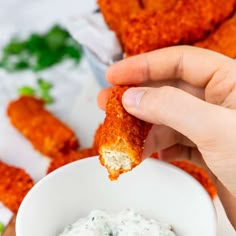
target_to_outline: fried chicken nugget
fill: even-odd
[[[232,58],[236,58],[236,15],[233,16],[233,17],[223,23],[213,32],[206,38],[204,40],[194,44],[194,46],[195,46],[212,50],[220,53]]]
[[[176,161],[171,161],[170,163],[183,170],[189,174],[197,180],[205,189],[213,200],[216,195],[217,195],[217,191],[215,186],[205,170],[205,169],[202,168],[188,161],[180,160],[174,160]]]
[[[78,149],[78,141],[73,131],[54,116],[44,108],[44,103],[40,100],[33,97],[27,96],[23,96],[16,100],[11,102],[8,106],[7,113],[13,126],[21,133],[31,142],[35,149],[48,156],[53,158],[59,154],[57,153],[65,153],[72,149]]]
[[[176,4],[178,0],[167,0],[169,1],[163,0],[142,0],[143,5],[144,9],[151,10],[156,10],[154,11],[162,13],[166,13],[171,10],[172,10],[175,5]]]
[[[131,15],[135,15],[136,14],[142,9],[139,0],[98,0],[98,4],[106,22],[109,27],[117,33],[117,35],[120,35],[121,30],[122,32],[123,20],[125,19]]]
[[[33,187],[34,183],[30,176],[22,169],[11,166],[0,161],[0,176],[1,174],[0,181],[0,201],[9,209],[14,213],[17,213],[19,207],[25,196],[32,187]]]
[[[131,170],[136,166],[141,163],[142,159],[142,154],[145,140],[151,127],[151,125],[134,117],[127,113],[123,107],[122,102],[122,96],[125,91],[130,87],[128,86],[117,86],[112,89],[107,103],[106,110],[106,115],[104,123],[102,129],[99,144],[99,148],[100,160],[101,164],[105,166],[109,173],[109,178],[112,180],[116,180],[121,173],[127,172]]]
[[[158,152],[153,152],[155,153],[152,153],[150,157],[154,158],[155,159],[159,159],[159,155]]]
[[[197,1],[193,0],[179,0],[172,10],[172,11],[167,14],[162,14],[155,11],[147,10],[141,11],[140,13],[125,20],[121,37],[121,43],[127,55],[129,56],[142,53],[161,48],[181,44],[191,44],[204,38],[206,34],[214,30],[216,26],[228,18],[235,10],[235,0],[222,1],[216,0],[205,1],[201,0]]]
[[[56,158],[52,159],[52,161],[51,161],[47,171],[47,174],[63,166],[72,162],[86,158],[91,157],[98,155],[98,151],[93,147],[91,148],[86,148],[76,151],[73,150],[66,154],[61,154]]]

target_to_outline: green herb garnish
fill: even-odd
[[[40,97],[45,103],[46,104],[48,105],[53,103],[54,102],[54,98],[48,93],[42,93],[40,96]]]
[[[3,232],[5,227],[4,228],[4,224],[0,222],[0,233],[2,233]]]
[[[50,90],[53,86],[51,82],[44,80],[41,78],[40,77],[37,81],[37,83],[40,89],[44,91],[46,91]]]
[[[32,87],[28,86],[23,86],[19,88],[18,89],[18,94],[21,95],[34,96],[35,95],[35,91]]]
[[[37,84],[35,88],[26,85],[19,88],[18,90],[18,94],[22,96],[23,95],[29,96],[33,96],[37,97],[41,99],[46,103],[44,104],[51,104],[54,102],[54,98],[51,95],[51,90],[53,86],[52,83],[41,78],[37,80]]]
[[[46,104],[50,104],[54,102],[54,100],[50,93],[53,86],[51,82],[44,80],[40,78],[40,79],[37,80],[38,89],[39,97],[44,100]]]
[[[33,71],[39,71],[43,70],[60,62],[66,59],[70,59],[78,63],[82,56],[82,49],[80,45],[73,39],[67,31],[58,25],[56,25],[44,34],[38,34],[34,33],[29,36],[26,40],[21,40],[15,37],[4,47],[2,58],[0,60],[0,67],[1,67],[10,72],[14,72],[29,69]]]

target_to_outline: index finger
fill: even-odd
[[[161,49],[131,57],[114,64],[107,70],[107,80],[113,84],[140,84],[149,81],[158,81],[172,79],[181,79],[195,86],[205,87],[214,74],[221,70],[231,69],[236,71],[232,65],[234,60],[223,55],[206,49],[188,46],[175,46]]]

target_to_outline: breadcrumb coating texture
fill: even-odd
[[[218,28],[207,37],[203,40],[194,44],[194,46],[195,46],[212,50],[220,53],[232,58],[236,58],[236,14],[229,19],[221,24]]]
[[[109,176],[111,180],[116,180],[119,176],[119,175],[132,169],[136,166],[141,163],[142,159],[142,154],[145,140],[152,125],[138,119],[127,113],[122,104],[122,96],[125,91],[132,86],[117,86],[112,89],[109,97],[106,108],[106,115],[101,134],[100,139],[99,148],[100,160],[101,164],[105,166],[109,172]],[[127,154],[130,160],[131,164],[130,169],[126,169],[122,168],[118,169],[113,169],[108,166],[105,162],[105,157],[103,154],[107,151],[112,153],[115,155],[118,153],[122,153]]]
[[[162,14],[155,11],[147,10],[142,11],[137,16],[132,16],[128,19],[127,19],[122,32],[121,42],[127,55],[134,55],[169,46],[180,44],[191,44],[202,39],[210,32],[214,30],[217,26],[219,24],[225,20],[232,14],[235,9],[235,0],[224,1],[214,0],[209,1],[179,0],[169,14]]]
[[[142,4],[144,9],[151,10],[155,10],[156,12],[165,13],[166,13],[173,9],[178,0],[147,0],[142,0]]]
[[[157,159],[159,159],[159,157],[158,152],[153,152],[155,153],[152,153],[150,157]]]
[[[33,97],[27,96],[23,96],[16,100],[9,103],[7,110],[8,116],[13,126],[31,142],[35,149],[48,156],[53,158],[59,154],[57,153],[65,153],[71,150],[74,150],[78,148],[78,141],[73,131],[53,115],[44,108],[44,103],[40,100]]]
[[[73,150],[66,154],[61,154],[56,158],[52,159],[50,163],[48,168],[47,173],[48,174],[57,169],[63,166],[72,162],[80,160],[85,158],[92,157],[98,155],[98,150],[92,147],[90,148],[86,148],[75,151]]]
[[[98,4],[106,22],[110,29],[114,30],[118,36],[119,37],[121,33],[124,19],[126,19],[131,16],[137,14],[142,8],[142,7],[139,0],[98,0]]]
[[[0,202],[1,202],[9,209],[14,213],[17,213],[19,207],[24,198],[30,189],[33,187],[34,183],[30,176],[23,169],[11,166],[1,161],[0,162]]]

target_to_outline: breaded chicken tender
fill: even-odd
[[[50,173],[55,170],[63,166],[72,162],[86,158],[91,157],[98,155],[98,150],[93,147],[89,148],[86,148],[78,150],[77,151],[73,150],[66,154],[61,154],[56,158],[52,159],[48,168],[47,173]]]
[[[124,19],[125,19],[133,15],[135,15],[142,9],[139,0],[98,0],[98,4],[106,22],[109,27],[116,32],[117,35],[120,35],[121,32]]]
[[[30,141],[36,150],[49,157],[53,158],[60,153],[66,153],[71,150],[76,150],[78,147],[78,141],[73,131],[53,115],[44,108],[44,103],[40,100],[33,97],[27,96],[23,96],[16,100],[9,103],[7,110],[8,116],[13,126]]]
[[[126,21],[123,27],[120,40],[125,52],[129,56],[138,54],[169,46],[184,44],[191,44],[202,39],[210,32],[214,30],[217,26],[219,24],[228,18],[235,10],[235,0],[222,1],[216,0],[207,1],[183,0],[179,0],[172,10],[167,14],[163,14],[153,10],[144,10],[135,16],[131,16],[127,19],[123,19]]]
[[[177,2],[179,0],[142,0],[142,4],[144,9],[151,10],[155,10],[157,12],[162,13],[166,13],[172,10]]]
[[[17,213],[19,207],[24,198],[30,189],[33,187],[34,183],[30,176],[22,169],[20,168],[14,167],[0,161],[0,202],[1,202],[9,209],[14,213]]]
[[[234,15],[234,16],[223,23],[213,32],[206,38],[203,40],[199,42],[194,44],[194,46],[195,46],[212,50],[220,53],[232,58],[236,58],[236,15]]]
[[[121,173],[127,172],[131,170],[136,166],[141,163],[142,159],[142,154],[145,140],[151,127],[151,125],[134,117],[127,113],[123,107],[122,102],[122,96],[125,91],[130,87],[128,86],[117,86],[112,89],[109,97],[106,108],[106,115],[101,134],[99,144],[99,148],[100,160],[101,164],[105,166],[109,173],[109,178],[112,180],[116,180]]]
[[[155,159],[159,159],[159,155],[158,152],[153,152],[155,153],[152,153],[150,157],[154,158]]]

